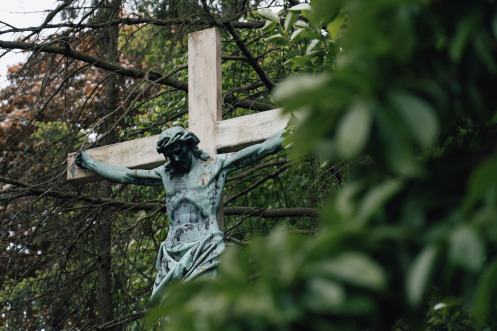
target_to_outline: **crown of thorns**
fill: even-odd
[[[178,143],[182,143],[187,144],[191,147],[196,147],[200,141],[198,137],[193,133],[186,130],[180,127],[172,127],[162,132],[156,145],[157,152],[160,153],[169,154],[171,147]]]

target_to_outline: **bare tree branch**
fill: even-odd
[[[260,179],[242,191],[230,197],[225,201],[224,200],[224,205],[226,205],[230,202],[246,194],[259,186],[266,181],[277,176],[279,174],[288,169],[291,165],[292,164],[287,164]]]
[[[177,79],[156,72],[144,70],[140,70],[128,68],[109,62],[88,54],[71,49],[73,48],[49,44],[48,45],[22,42],[0,41],[0,47],[7,49],[21,49],[36,52],[41,52],[64,55],[64,56],[85,62],[99,68],[117,73],[124,76],[149,79],[155,81],[155,83],[164,85],[188,92],[188,84]],[[223,102],[230,104],[234,107],[241,107],[247,109],[252,109],[262,111],[270,110],[276,108],[272,105],[254,100],[242,100],[232,96],[226,96]]]
[[[81,330],[114,330],[119,327],[122,328],[126,325],[136,320],[143,318],[145,315],[146,311],[141,311],[139,312],[135,312],[131,314],[128,316],[124,316],[105,323],[97,326],[86,326]]]
[[[69,199],[78,200],[90,203],[95,206],[100,205],[104,205],[116,207],[130,211],[151,211],[159,209],[162,212],[166,213],[166,207],[163,202],[152,202],[136,203],[126,202],[114,199],[85,195],[54,190],[47,190],[45,186],[33,185],[21,181],[9,179],[0,175],[0,182],[17,186],[25,189],[13,198],[5,197],[0,198],[0,201],[12,200],[27,196],[46,196],[58,199]],[[306,216],[315,217],[318,215],[318,208],[287,208],[269,209],[254,207],[224,207],[224,215],[244,215],[257,216],[263,218],[300,217]],[[289,165],[286,165],[257,182],[257,186],[266,180],[275,176],[288,168]],[[235,199],[242,194],[238,194],[227,201],[229,202]],[[5,191],[1,194],[6,195]]]
[[[60,12],[70,5],[71,1],[72,0],[65,0],[55,9],[50,12],[49,13],[46,17],[44,21],[40,26],[33,30],[32,29],[33,32],[24,38],[23,37],[23,41],[28,40],[35,34],[40,32],[47,27],[54,17]]]
[[[77,24],[70,22],[55,24],[47,24],[43,25],[43,28],[48,29],[69,28],[76,29],[100,29],[116,25],[134,25],[149,24],[157,26],[171,26],[185,24],[198,26],[203,24],[213,26],[224,27],[224,22],[202,18],[203,19],[176,18],[172,19],[159,19],[148,17],[144,17],[140,18],[123,18],[109,21],[85,23],[83,24]],[[258,21],[240,22],[230,22],[234,28],[245,29],[261,28],[264,24],[263,19]],[[2,23],[11,27],[11,29],[1,31],[0,34],[25,32],[32,31],[37,32],[41,31],[42,27],[38,26],[23,28],[17,28],[0,21]]]
[[[224,207],[224,216],[230,216],[234,215],[239,216],[251,216],[263,218],[272,218],[295,217],[317,217],[319,214],[319,209],[315,208],[309,208],[305,207],[297,208],[282,208],[272,209],[252,207]]]
[[[229,176],[226,181],[228,182],[240,179],[245,178],[251,174],[259,170],[267,167],[279,165],[288,163],[290,161],[286,160],[281,160],[277,161],[271,162],[266,162],[250,168],[250,169],[244,172],[238,174],[234,176]]]
[[[254,69],[257,74],[265,85],[268,90],[271,91],[275,85],[273,81],[266,74],[259,64],[256,58],[252,54],[245,44],[242,40],[238,32],[237,32],[229,21],[224,23],[226,28],[230,33],[238,46],[242,52],[247,58],[249,63]]]

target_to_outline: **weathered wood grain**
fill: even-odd
[[[288,122],[288,116],[283,114],[281,109],[275,109],[271,110],[217,122],[216,139],[216,149],[219,153],[234,152],[239,150],[247,146],[264,141],[275,133],[285,128]]]
[[[205,150],[211,155],[215,155],[217,151],[215,138],[216,134],[216,122],[222,119],[221,52],[221,37],[219,32],[214,28],[205,30],[189,34],[188,41],[188,91],[189,130],[194,133],[199,137],[200,141],[199,147]]]
[[[153,136],[147,137],[91,149],[86,151],[89,155],[97,161],[121,166],[133,169],[151,169],[164,163],[165,160],[163,155],[157,153],[155,146],[159,136],[158,134]],[[80,168],[74,164],[74,157],[75,153],[68,155],[68,164],[67,179],[70,183],[78,185],[102,179],[102,178],[91,171]]]

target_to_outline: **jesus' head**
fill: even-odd
[[[210,155],[206,152],[198,148],[199,139],[195,134],[180,127],[172,127],[162,132],[156,145],[157,152],[162,154],[167,158],[169,158],[172,168],[176,171],[185,172],[190,169],[192,161],[192,156],[205,161],[209,159]]]

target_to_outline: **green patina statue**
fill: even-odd
[[[216,273],[219,256],[224,249],[223,233],[219,229],[216,216],[222,201],[222,193],[227,174],[233,171],[249,165],[269,155],[276,153],[282,146],[282,130],[262,143],[248,147],[236,153],[216,155],[212,157],[206,152],[198,148],[199,139],[196,135],[179,127],[172,127],[162,132],[156,145],[157,152],[163,154],[167,160],[164,165],[151,170],[133,170],[123,167],[101,163],[94,160],[85,152],[78,153],[75,162],[79,167],[91,170],[109,180],[120,183],[142,185],[164,185],[166,192],[166,205],[170,222],[170,227],[166,241],[162,243],[158,254],[156,266],[158,273],[155,281],[151,299],[152,304],[157,301],[160,293],[173,279],[186,280],[199,276],[213,277]]]

